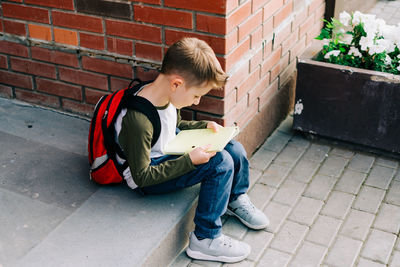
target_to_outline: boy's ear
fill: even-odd
[[[170,81],[170,86],[172,91],[176,91],[176,89],[184,83],[183,78],[179,76],[175,75],[175,77],[174,75]]]

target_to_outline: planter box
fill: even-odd
[[[305,132],[333,138],[384,150],[391,152],[400,153],[400,76],[379,72],[315,61],[313,57],[319,52],[321,45],[312,47],[304,53],[298,62],[297,67],[298,71],[295,102],[293,128]]]

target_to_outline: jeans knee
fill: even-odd
[[[243,146],[240,142],[233,140],[227,145],[226,149],[231,155],[232,157],[243,158],[247,158],[247,153]]]
[[[232,157],[227,151],[223,150],[224,151],[219,152],[214,156],[216,163],[215,167],[216,167],[217,170],[228,171],[233,171],[234,167],[234,162]]]

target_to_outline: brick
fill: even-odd
[[[340,266],[353,266],[355,262],[362,245],[362,242],[345,237],[339,236],[337,240],[332,248],[328,254],[326,261],[327,265]]]
[[[296,205],[289,218],[289,219],[298,223],[303,224],[310,226],[311,226],[317,217],[323,205],[323,201],[305,197],[301,197],[299,201]]]
[[[309,6],[308,7],[308,15],[309,15],[315,11],[318,7],[324,3],[324,0],[313,0]]]
[[[252,13],[256,12],[258,10],[262,9],[262,7],[269,1],[267,0],[253,0],[252,3]]]
[[[36,59],[39,60],[53,63],[63,65],[74,67],[78,67],[78,62],[77,55],[75,54],[57,51],[45,49],[46,48],[35,47],[31,47],[31,51],[32,59]]]
[[[263,8],[263,21],[265,21],[272,17],[283,5],[283,0],[270,0]]]
[[[271,81],[275,80],[287,67],[289,62],[289,53],[285,54],[287,55],[282,56],[282,57],[277,65],[276,65],[272,68],[270,74],[271,72]],[[279,86],[282,86],[281,81],[279,81]]]
[[[26,46],[19,44],[11,42],[5,41],[0,41],[0,53],[8,54],[25,57],[28,57],[28,49]]]
[[[6,69],[8,68],[7,57],[3,55],[0,55],[0,68]]]
[[[85,91],[85,102],[89,104],[96,104],[102,96],[106,95],[107,93],[103,91],[94,90],[92,89],[86,88]]]
[[[291,173],[289,174],[288,179],[292,179],[301,182],[306,183],[310,182],[312,178],[318,169],[320,165],[318,162],[311,161],[307,159],[301,158],[293,169]]]
[[[243,240],[245,242],[251,246],[252,248],[251,252],[247,259],[251,261],[258,261],[261,257],[264,251],[265,250],[272,239],[273,238],[273,234],[263,231],[248,231],[246,235]]]
[[[285,19],[289,18],[289,17],[293,10],[293,2],[290,2],[287,4],[273,16],[273,27],[275,28],[279,26]]]
[[[223,224],[224,233],[236,239],[243,239],[243,238],[247,231],[247,227],[238,220],[238,218],[229,216]]]
[[[328,153],[330,149],[330,147],[325,145],[315,144],[316,143],[312,144],[303,156],[304,159],[306,159],[320,163],[328,157]]]
[[[298,28],[308,17],[307,13],[307,9],[305,7],[303,10],[294,14],[294,19],[292,23],[292,27],[293,31],[298,32]],[[294,3],[296,6],[296,1]]]
[[[47,25],[50,21],[49,18],[49,14],[48,10],[40,8],[33,7],[27,6],[23,6],[19,4],[3,3],[2,2],[3,16],[6,17],[16,18],[18,19],[38,22],[43,23],[47,23]]]
[[[105,49],[104,40],[104,36],[91,34],[80,32],[79,31],[80,42],[80,46],[82,47],[91,48],[89,49],[103,50]]]
[[[348,169],[346,169],[344,173],[341,177],[337,184],[336,183],[335,190],[337,190],[343,192],[349,193],[354,195],[358,193],[366,177],[366,174],[358,172],[353,171]]]
[[[22,72],[39,76],[51,78],[55,79],[56,77],[56,69],[54,65],[47,64],[18,58],[12,58],[10,59],[11,67],[12,69],[16,71]]]
[[[261,73],[262,77],[264,75],[272,69],[279,61],[281,57],[282,49],[283,48],[279,47],[277,49],[272,52],[266,60],[262,63],[262,68]]]
[[[246,3],[240,6],[231,14],[228,17],[226,21],[226,26],[228,34],[232,29],[240,24],[245,20],[251,15],[251,1],[247,1]]]
[[[273,29],[274,31],[273,24],[273,18],[270,18],[270,19],[264,22],[263,25],[263,37],[265,40],[265,44],[267,44],[271,46],[271,48],[270,50],[265,52],[264,55],[264,59],[268,54],[269,56],[269,52],[272,51],[272,40],[274,36]]]
[[[260,266],[277,267],[287,266],[290,260],[291,256],[291,255],[280,251],[268,248],[261,259],[260,260],[258,265]]]
[[[275,157],[276,157],[277,153],[275,152],[264,149],[260,149],[251,157],[250,162],[250,167],[262,171],[266,169]]]
[[[273,233],[277,233],[280,228],[285,221],[291,210],[288,206],[274,202],[275,201],[270,201],[269,203],[264,210],[264,212],[268,217],[270,221],[270,224],[267,229],[268,231]]]
[[[306,34],[312,27],[314,24],[314,16],[310,16],[306,18],[306,20],[301,23],[299,27],[299,34],[300,38]]]
[[[259,179],[261,177],[262,173],[261,171],[251,168],[250,167],[249,174],[249,181],[250,183],[249,188],[252,188]]]
[[[276,163],[272,163],[264,173],[259,182],[263,184],[277,188],[280,186],[280,185],[284,180],[288,174],[290,170],[286,165],[284,165]]]
[[[290,142],[280,153],[276,159],[275,157],[275,162],[286,165],[291,168],[294,166],[306,149],[306,147],[301,147],[293,145]]]
[[[249,74],[247,76],[243,81],[238,87],[237,92],[237,97],[238,101],[244,97],[247,96],[249,90],[253,88],[258,82],[260,79],[260,73],[259,69],[256,69],[256,70]]]
[[[298,40],[298,36],[297,32],[292,32],[287,39],[283,41],[282,46],[282,54],[286,54],[286,52],[287,52],[296,44]]]
[[[26,36],[26,28],[25,23],[16,22],[16,21],[3,20],[4,26],[4,32],[17,35]]]
[[[29,89],[33,89],[33,85],[31,76],[29,76],[21,74],[13,73],[14,72],[4,71],[0,70],[0,83],[6,84]]]
[[[354,157],[351,160],[347,168],[352,170],[360,172],[367,173],[369,172],[375,159],[373,156],[369,156],[364,154],[356,153]]]
[[[28,24],[29,34],[30,37],[32,38],[44,40],[48,41],[52,41],[51,28],[47,26],[31,24]]]
[[[116,76],[128,78],[132,78],[132,67],[130,64],[126,64],[105,60],[84,56],[83,58],[82,56],[82,65],[83,69],[84,69],[96,72],[108,74]]]
[[[251,199],[253,204],[258,208],[261,210],[263,210],[270,200],[275,193],[276,189],[260,184],[255,184],[251,189],[248,194]]]
[[[297,42],[291,49],[290,52],[290,60],[289,58],[290,63],[296,61],[297,57],[302,54],[306,47],[306,37],[304,37],[298,41]]]
[[[211,115],[209,114],[204,114],[200,112],[195,112],[196,115],[194,116],[189,117],[188,120],[205,120],[214,121],[219,124],[223,126],[225,126],[224,119],[220,117]],[[193,114],[192,110],[191,113],[192,114]]]
[[[249,72],[247,64],[242,64],[239,69],[238,68],[235,72],[231,73],[228,81],[226,85],[225,86],[225,94],[227,95],[231,93],[236,88],[247,76]]]
[[[226,112],[225,116],[225,120],[227,125],[233,125],[238,122],[238,118],[245,112],[248,107],[248,102],[246,96],[239,101],[231,108]]]
[[[62,106],[64,110],[75,113],[81,114],[85,116],[92,117],[93,113],[94,106],[74,101],[67,99],[62,99]]]
[[[63,29],[58,28],[54,28],[54,41],[56,42],[70,45],[77,46],[78,44],[77,32]]]
[[[108,18],[105,22],[106,26],[106,31],[107,35],[111,35],[128,38],[158,43],[161,43],[161,28],[157,27],[128,22],[125,22],[113,20],[108,20]]]
[[[142,81],[155,80],[159,73],[159,71],[154,69],[149,69],[143,68],[139,66],[137,67],[135,67],[135,77],[141,79]]]
[[[373,229],[370,234],[368,238],[364,248],[361,253],[361,257],[362,256],[366,258],[386,264],[388,264],[389,259],[396,240],[396,235]]]
[[[374,223],[374,228],[377,229],[396,234],[398,234],[400,229],[400,207],[398,206],[387,204],[382,204],[380,210],[376,219]]]
[[[327,252],[327,248],[324,247],[319,245],[308,242],[304,242],[296,254],[296,255],[294,259],[290,264],[289,266],[292,267],[316,266],[321,266],[324,257]]]
[[[304,193],[303,195],[309,197],[322,200],[326,200],[329,194],[337,180],[336,178],[329,176],[328,176],[317,174],[312,180],[308,187]]]
[[[151,4],[159,5],[161,4],[161,0],[138,0],[140,1],[136,1],[134,2],[139,2]]]
[[[224,35],[227,33],[226,24],[226,20],[224,17],[220,17],[202,14],[196,14],[196,31],[211,33]]]
[[[84,15],[75,14],[59,11],[52,11],[53,25],[58,26],[75,29],[84,30],[97,33],[103,33],[103,28],[102,19],[100,18]]]
[[[293,180],[285,180],[281,186],[279,188],[276,194],[273,199],[276,202],[284,204],[290,206],[294,206],[300,197],[304,190],[306,186],[307,185]]]
[[[239,45],[228,55],[227,54],[226,63],[226,68],[228,72],[236,63],[237,63],[241,60],[243,60],[244,55],[249,51],[250,47],[250,38],[248,37]]]
[[[362,258],[361,257],[358,263],[357,267],[384,267],[387,265],[385,265]]]
[[[135,53],[137,57],[142,58],[148,59],[161,62],[162,60],[162,47],[148,44],[140,43],[137,42],[135,45]]]
[[[391,267],[400,266],[400,252],[398,251],[394,251],[393,254],[389,267]]]
[[[274,97],[278,90],[278,79],[274,80],[276,81],[271,82],[270,86],[267,88],[259,98],[259,108],[260,110],[264,108],[266,104],[267,105],[268,105],[273,97]]]
[[[184,37],[195,37],[205,41],[206,42],[211,46],[215,53],[220,54],[225,54],[226,51],[225,46],[225,39],[221,37],[218,37],[207,35],[192,33],[188,32],[165,29],[165,42],[167,45],[171,45],[180,39]]]
[[[399,161],[397,160],[388,159],[388,158],[379,157],[376,161],[376,164],[382,166],[390,168],[392,168],[396,169],[399,165]]]
[[[333,241],[340,227],[341,223],[341,221],[337,219],[325,216],[320,215],[312,226],[308,235],[305,240],[327,247],[329,247]]]
[[[0,84],[0,97],[11,99],[13,96],[13,92],[12,87],[7,86],[3,85]]]
[[[26,5],[27,4],[30,4],[42,6],[51,7],[62,9],[73,10],[74,8],[73,4],[73,0],[25,0]]]
[[[258,49],[263,44],[262,40],[263,36],[263,25],[259,25],[250,35],[250,42],[251,40],[250,48],[253,49]]]
[[[308,230],[308,227],[294,222],[286,221],[271,243],[271,248],[279,250],[285,252],[293,254],[297,250],[306,234]]]
[[[203,96],[200,101],[199,105],[194,105],[190,106],[190,110],[191,109],[199,111],[203,111],[219,115],[223,115],[224,113],[224,101],[221,99],[215,98],[213,97]]]
[[[350,150],[344,148],[340,148],[336,147],[330,152],[330,154],[335,155],[348,159],[352,158],[354,156],[354,152]]]
[[[91,87],[106,90],[108,90],[108,85],[107,76],[98,74],[71,69],[62,67],[59,67],[59,71],[60,79],[69,82],[80,85],[88,86]]]
[[[321,212],[322,215],[324,215],[336,218],[343,220],[347,215],[355,198],[353,195],[341,192],[335,191],[334,191],[329,197],[324,207]]]
[[[189,10],[204,11],[204,12],[220,14],[225,14],[226,1],[222,0],[210,1],[192,1],[170,0],[165,0],[164,3],[165,6],[184,9]]]
[[[236,124],[243,129],[248,126],[247,125],[249,122],[250,124],[251,119],[255,117],[258,112],[258,101],[254,102],[256,103],[250,103],[248,108],[246,110],[243,115],[239,116],[236,120]]]
[[[239,42],[256,29],[262,22],[262,10],[259,10],[258,12],[252,15],[245,21],[239,25],[238,30],[238,38]]]
[[[111,85],[111,91],[116,91],[122,89],[127,88],[131,81],[130,79],[124,79],[115,77],[111,77],[110,79]]]
[[[56,81],[49,80],[40,78],[36,78],[36,80],[37,90],[46,93],[50,94],[69,98],[77,100],[82,100],[82,91],[80,86],[75,86]]]
[[[117,38],[107,37],[107,50],[110,52],[131,56],[133,55],[133,42],[130,40],[125,40]]]
[[[367,186],[363,186],[357,197],[355,203],[354,201],[353,208],[356,209],[372,213],[377,213],[379,207],[382,201],[385,194],[384,190]]]
[[[386,201],[387,203],[395,205],[400,206],[400,181],[394,181],[390,187],[388,192],[386,196]]]
[[[151,23],[181,28],[192,29],[193,27],[193,23],[192,14],[188,12],[158,8],[140,5],[134,5],[134,19],[139,22]]]
[[[268,87],[269,85],[269,79],[270,81],[269,72],[268,74],[263,76],[261,79],[254,87],[250,89],[248,93],[249,103],[253,103],[267,90],[272,89]]]
[[[374,215],[367,212],[351,209],[341,230],[341,234],[357,240],[365,241],[366,238],[373,221],[375,217]]]
[[[15,95],[17,99],[27,102],[51,107],[55,108],[59,108],[59,101],[58,97],[42,94],[37,93],[35,92],[22,90],[16,89],[15,91]]]
[[[324,175],[328,176],[339,177],[343,171],[348,162],[348,160],[344,158],[336,156],[329,156],[322,166],[318,173]]]
[[[388,189],[391,181],[395,173],[395,170],[390,168],[377,165],[375,165],[372,169],[365,183],[367,185],[383,189]]]
[[[283,42],[285,40],[290,36],[291,32],[291,25],[290,23],[285,26],[284,26],[275,32],[275,34],[273,44],[273,49],[277,49]]]
[[[253,56],[250,60],[249,63],[249,72],[251,73],[255,70],[259,68],[260,68],[261,64],[260,64],[262,60],[262,55],[263,53],[262,49],[259,49]]]

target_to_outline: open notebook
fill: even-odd
[[[224,127],[219,129],[218,132],[214,132],[210,129],[201,129],[183,130],[178,133],[174,139],[165,146],[164,150],[164,154],[178,155],[187,153],[198,147],[199,147],[211,144],[209,151],[222,151],[229,141],[235,137],[239,132],[239,127],[235,126],[236,127]]]

